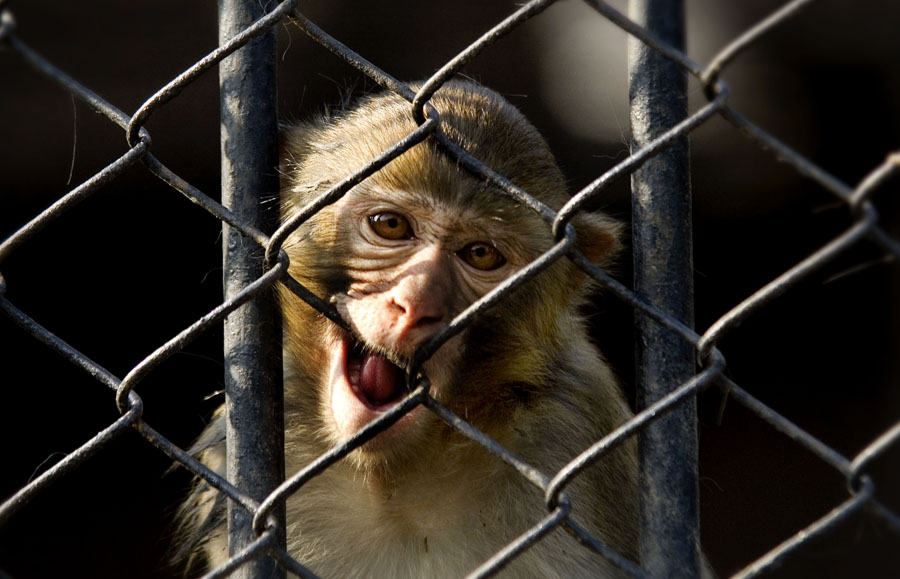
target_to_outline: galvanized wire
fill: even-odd
[[[631,576],[647,576],[639,566],[601,543],[568,517],[573,509],[564,490],[583,470],[663,416],[713,384],[846,479],[848,498],[738,573],[740,577],[755,577],[808,545],[813,538],[834,532],[849,515],[864,509],[900,535],[900,515],[875,497],[876,481],[868,474],[869,466],[900,442],[900,420],[853,457],[846,457],[748,393],[723,373],[727,360],[718,347],[724,335],[789,292],[810,273],[832,263],[847,250],[868,240],[900,262],[900,243],[883,227],[875,196],[900,165],[900,152],[892,153],[855,187],[846,184],[745,118],[729,104],[730,89],[720,76],[747,48],[766,42],[767,33],[799,14],[812,0],[788,2],[727,45],[704,66],[650,33],[601,0],[585,0],[596,12],[700,81],[709,102],[671,127],[663,127],[660,136],[638,149],[576,194],[556,213],[447,138],[441,130],[441,116],[428,104],[431,96],[489,46],[526,21],[537,17],[554,2],[546,0],[527,2],[415,88],[395,79],[321,29],[301,12],[294,0],[284,0],[258,21],[216,49],[161,88],[130,116],[59,70],[18,38],[14,16],[5,2],[0,2],[0,45],[124,130],[129,150],[61,198],[0,243],[0,269],[7,258],[43,231],[51,221],[65,218],[74,205],[114,182],[124,171],[140,162],[147,170],[265,252],[265,271],[256,281],[168,340],[120,379],[39,324],[6,299],[8,281],[0,272],[0,308],[15,325],[114,391],[121,417],[0,505],[0,525],[9,525],[21,507],[37,499],[46,486],[65,481],[71,470],[104,450],[119,434],[130,429],[251,515],[257,540],[206,577],[223,577],[254,559],[267,556],[292,573],[311,578],[315,574],[276,545],[277,522],[269,515],[306,483],[420,405],[507,464],[544,493],[547,515],[471,573],[473,577],[490,577],[552,530],[560,527]],[[262,501],[256,501],[153,429],[143,418],[143,403],[136,390],[145,377],[192,341],[215,326],[242,304],[280,282],[338,325],[347,326],[330,305],[287,274],[289,260],[281,246],[290,234],[302,228],[311,216],[430,135],[434,137],[443,152],[464,168],[538,214],[557,239],[555,246],[466,310],[416,352],[410,374],[411,393],[397,406],[289,478]],[[722,315],[705,330],[699,333],[621,284],[578,253],[570,220],[613,181],[631,174],[670,145],[716,117],[723,118],[764,149],[846,205],[855,220],[850,227]],[[697,356],[699,370],[664,397],[591,446],[555,473],[542,473],[430,397],[428,382],[417,370],[439,347],[491,307],[560,259],[569,259],[616,298],[678,336]],[[361,170],[343,180],[293,216],[270,237],[236,216],[233,212],[177,175],[151,153],[152,140],[144,124],[206,71],[259,35],[290,19],[310,37],[384,87],[411,102],[410,114],[420,126]]]

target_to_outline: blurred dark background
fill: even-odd
[[[221,301],[220,223],[137,165],[49,227],[1,264],[9,301],[118,377]],[[757,314],[722,342],[731,375],[740,386],[849,458],[900,419],[900,267],[865,242]],[[846,183],[855,184],[900,146],[900,5],[892,0],[816,3],[743,54],[726,72],[734,108]],[[726,122],[716,118],[692,134],[697,328],[704,329],[756,290],[845,230],[853,219],[835,198],[744,138]],[[11,577],[170,577],[177,572],[166,564],[173,510],[190,481],[182,469],[166,474],[170,461],[131,431],[21,510],[0,531],[0,569]],[[563,2],[521,27],[476,59],[465,73],[508,96],[545,134],[576,192],[627,156],[629,126],[624,34],[581,3]],[[732,400],[718,421],[722,395],[712,390],[699,397],[703,545],[720,575],[731,574],[834,508],[848,496],[842,477]],[[129,115],[157,90],[216,46],[216,3],[157,0],[67,2],[9,0],[20,40]],[[127,150],[124,133],[27,65],[16,53],[0,47],[0,238],[4,238]],[[0,323],[0,449],[0,498],[5,498],[118,418],[113,394],[3,319]],[[305,2],[304,9],[314,22],[399,79],[425,78],[518,6],[514,2]],[[208,396],[221,388],[221,332],[211,332],[150,374],[139,386],[148,423],[180,446],[189,445],[222,398]],[[149,119],[154,154],[183,178],[218,198],[219,170],[217,76],[210,71]],[[788,559],[776,577],[900,577],[900,538],[876,518],[863,512]],[[285,120],[307,118],[347,95],[377,88],[290,25],[279,26],[279,107]],[[782,4],[775,0],[688,0],[688,55],[705,63],[735,35]],[[594,319],[597,339],[626,382],[632,382],[632,311],[602,296]],[[894,448],[871,467],[880,501],[900,511],[900,449]],[[873,197],[885,228],[898,238],[900,206],[896,177]],[[627,222],[630,217],[626,179],[606,192],[599,207]],[[692,110],[703,101],[697,83],[691,84]],[[626,255],[617,271],[628,284],[630,268]]]

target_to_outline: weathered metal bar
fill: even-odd
[[[689,400],[664,418],[646,428],[640,436],[642,538],[641,543],[642,566],[653,576],[672,578],[698,577],[700,572],[696,413],[696,400]],[[632,202],[634,249],[634,281],[636,293],[692,328],[693,324],[693,302],[691,200],[687,137],[682,137],[632,174]],[[687,117],[686,70],[633,37],[629,39],[629,75],[633,148],[640,148]],[[636,373],[638,410],[648,407],[687,380],[695,373],[695,351],[688,341],[638,312],[636,316]],[[684,0],[629,0],[630,18],[679,50],[684,46]]]
[[[226,412],[227,424],[227,477],[234,485],[261,501],[284,480],[283,440],[283,405],[281,351],[281,322],[272,291],[241,306],[227,317],[224,328]],[[278,191],[275,36],[271,30],[222,61],[219,68],[220,94],[222,203],[243,221],[262,231],[274,232],[277,216],[264,210],[262,199]],[[262,275],[264,250],[256,243],[225,223],[223,230],[224,291],[227,300]],[[264,4],[253,0],[219,0],[219,43],[223,43],[264,15]],[[229,553],[234,557],[257,539],[252,527],[253,513],[229,501],[228,514]],[[241,578],[284,577],[284,572],[270,557],[258,557],[240,566],[232,576]],[[278,542],[283,546],[284,508],[273,510],[273,516],[280,521]]]

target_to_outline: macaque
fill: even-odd
[[[342,329],[282,287],[286,472],[290,475],[385,412],[408,394],[405,369],[417,348],[479,298],[552,246],[553,236],[544,220],[457,165],[429,136],[300,226],[284,246],[290,258],[290,275],[332,304],[353,332]],[[449,426],[421,405],[304,486],[287,501],[287,547],[290,554],[321,577],[444,578],[465,576],[547,515],[542,492],[507,465]],[[473,324],[441,346],[423,365],[432,397],[551,478],[570,459],[632,416],[613,373],[589,338],[582,310],[591,287],[586,276],[565,258],[476,318]],[[285,219],[415,129],[410,103],[395,95],[368,96],[355,106],[317,122],[296,125],[282,132],[281,194]],[[567,185],[545,141],[523,115],[496,93],[468,81],[450,81],[430,101],[441,116],[443,134],[554,210],[568,200]],[[566,490],[573,503],[572,517],[604,543],[632,560],[638,559],[637,469],[635,444],[631,440],[580,475]],[[557,528],[506,567],[501,575],[519,578],[619,577],[617,568]],[[183,531],[212,567],[227,560],[223,499],[201,482],[182,508]],[[574,222],[579,250],[599,266],[609,265],[620,245],[620,224],[601,214],[582,214]],[[225,461],[224,420],[220,412],[194,448],[204,463],[220,470]]]

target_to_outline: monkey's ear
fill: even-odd
[[[603,268],[611,264],[616,258],[623,248],[622,238],[625,228],[621,223],[606,215],[599,213],[582,213],[574,221],[576,232],[576,244],[579,250],[586,258],[599,267]]]

